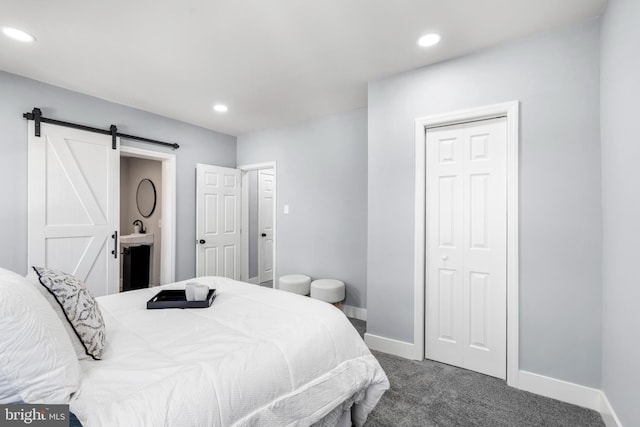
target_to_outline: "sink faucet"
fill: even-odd
[[[139,219],[136,219],[133,223],[134,226],[139,226],[140,233],[144,234],[146,231],[144,228],[143,222]]]

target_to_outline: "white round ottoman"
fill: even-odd
[[[311,283],[310,297],[334,304],[340,309],[342,309],[342,302],[345,298],[345,285],[343,281],[332,279],[321,279],[315,280]]]
[[[290,275],[284,275],[279,278],[279,289],[282,290],[302,295],[309,295],[310,289],[311,278],[308,276],[300,274],[292,274]]]

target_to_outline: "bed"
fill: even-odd
[[[80,360],[80,378],[78,390],[70,400],[70,409],[85,427],[102,426],[254,426],[363,425],[368,415],[389,385],[386,375],[343,313],[329,304],[298,295],[218,277],[203,277],[190,280],[217,289],[217,296],[211,307],[204,309],[174,309],[146,310],[146,301],[162,289],[183,289],[186,281],[154,288],[133,291],[97,298],[105,323],[106,343],[101,360]]]

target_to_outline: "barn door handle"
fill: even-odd
[[[117,259],[118,255],[118,234],[117,229],[111,237],[114,239],[114,249],[110,252],[115,256],[113,257]]]

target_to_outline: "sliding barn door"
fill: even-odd
[[[427,130],[427,225],[427,316],[426,357],[435,360],[504,379],[506,375],[506,232],[507,227],[506,204],[506,119],[500,118],[471,123],[449,126]]]
[[[238,280],[240,279],[241,236],[240,232],[241,218],[241,170],[216,166],[197,164],[196,199],[196,266],[197,276],[222,276]]]
[[[119,256],[115,233],[119,227],[119,149],[113,149],[111,136],[41,123],[41,137],[34,136],[34,122],[29,120],[28,137],[28,175],[28,266],[42,266],[61,270],[82,279],[95,297],[119,292]]]

